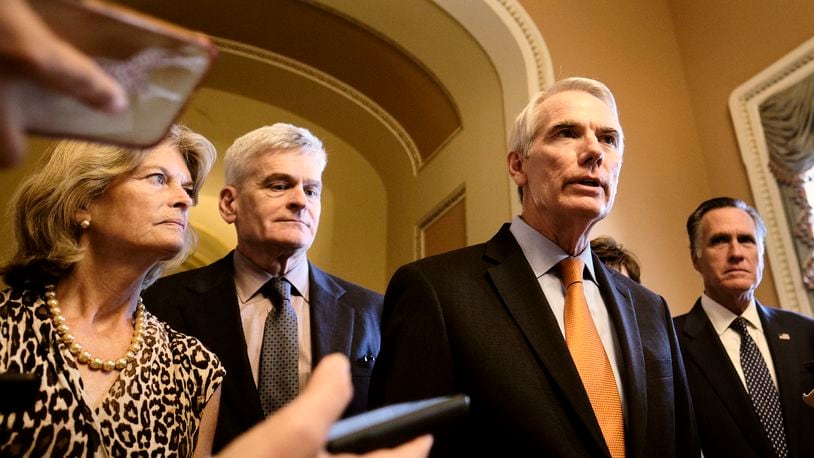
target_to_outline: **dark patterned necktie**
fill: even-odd
[[[773,383],[767,366],[756,344],[748,333],[746,319],[739,317],[732,322],[730,327],[741,335],[740,353],[740,361],[746,382],[748,392],[754,408],[767,435],[775,451],[777,457],[786,458],[788,454],[783,420],[783,416],[778,393]]]
[[[291,285],[286,279],[275,277],[269,280],[261,289],[264,295],[269,298],[274,306],[265,320],[263,340],[261,349],[258,386],[258,391],[264,414],[268,416],[294,399],[298,393],[298,341],[297,318],[292,306],[290,297]]]

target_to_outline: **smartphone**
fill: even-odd
[[[40,381],[35,375],[22,373],[0,373],[0,414],[5,414],[23,410],[34,404],[35,397],[40,387]]]
[[[450,424],[464,415],[468,410],[470,401],[468,396],[461,394],[390,405],[339,421],[333,425],[329,432],[327,450],[332,453],[362,453],[382,448],[390,448],[423,434],[430,433],[440,427]]]
[[[127,93],[130,107],[126,112],[113,115],[91,109],[70,97],[28,81],[18,81],[12,93],[23,112],[24,123],[28,132],[50,136],[69,137],[134,147],[151,147],[162,140],[211,66],[217,52],[210,39],[201,34],[181,28],[119,6],[92,0],[30,0],[31,5],[55,33],[89,56],[120,83]]]

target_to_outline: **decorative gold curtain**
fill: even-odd
[[[769,166],[780,188],[784,207],[789,218],[796,252],[797,252],[804,284],[810,293],[814,291],[814,213],[808,199],[805,186],[814,179],[814,75],[810,75],[800,82],[770,97],[760,105],[759,110],[770,157]]]

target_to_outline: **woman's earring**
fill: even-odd
[[[79,224],[82,229],[88,229],[90,226],[90,220],[86,219],[83,219]]]

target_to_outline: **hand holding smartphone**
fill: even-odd
[[[11,92],[27,131],[43,135],[71,137],[135,147],[150,147],[162,140],[171,125],[180,114],[188,99],[208,71],[217,52],[210,40],[204,36],[120,7],[92,0],[69,1],[63,0],[31,0],[31,5],[53,32],[90,57],[118,82],[127,92],[130,108],[123,113],[113,115],[94,110],[68,96],[26,80],[17,81]]]
[[[469,399],[467,395],[459,394],[454,396],[446,396],[391,405],[345,419],[335,423],[329,432],[327,450],[332,453],[363,453],[382,448],[390,448],[423,434],[429,433],[460,418],[468,411]]]

